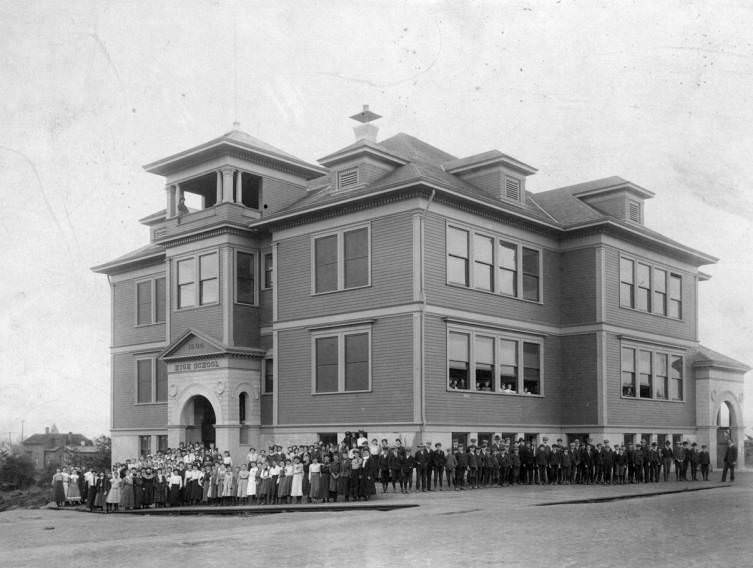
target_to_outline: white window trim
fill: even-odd
[[[232,267],[233,273],[233,289],[234,303],[237,304],[247,306],[259,306],[259,259],[260,255],[257,250],[249,249],[234,249],[233,254],[233,263]],[[252,265],[254,269],[254,279],[253,302],[251,303],[238,301],[238,276],[237,272],[238,260],[238,253],[250,255],[252,256]]]
[[[446,336],[446,360],[445,364],[446,374],[446,392],[461,393],[476,393],[509,396],[520,396],[528,398],[541,398],[545,397],[544,382],[544,341],[539,337],[535,337],[522,334],[514,334],[507,332],[453,325],[447,325]],[[515,341],[517,353],[517,391],[512,393],[505,393],[500,390],[482,391],[476,389],[475,378],[476,359],[475,354],[475,339],[477,335],[483,337],[494,338],[494,353],[493,374],[495,387],[499,388],[499,369],[501,365],[500,347],[499,340]],[[470,336],[469,358],[469,389],[450,389],[449,367],[450,363],[449,352],[450,333],[458,333]],[[524,343],[533,343],[539,345],[539,394],[527,394],[523,392],[524,378]]]
[[[166,276],[163,275],[159,276],[153,276],[145,278],[140,278],[135,281],[135,304],[136,308],[134,316],[134,327],[143,327],[166,324],[167,314],[167,304],[165,307],[165,320],[161,321],[157,321],[157,304],[156,300],[157,290],[156,281],[162,278],[166,280]],[[138,286],[146,282],[150,282],[151,305],[150,312],[151,322],[138,323],[138,299]],[[167,288],[165,288],[165,302],[167,302]],[[167,280],[165,284],[167,287]]]
[[[134,392],[134,404],[138,406],[161,404],[167,404],[167,399],[163,401],[157,401],[157,367],[158,359],[156,355],[150,356],[142,356],[140,355],[134,359],[134,379],[135,383]],[[151,377],[150,400],[143,402],[139,402],[138,397],[138,388],[139,378],[138,373],[139,361],[150,361],[151,367]]]
[[[330,231],[318,233],[312,235],[310,245],[310,261],[311,295],[322,295],[351,290],[366,288],[371,286],[372,245],[371,238],[371,223],[349,226]],[[345,275],[344,262],[344,233],[360,230],[361,229],[367,229],[368,258],[367,265],[367,283],[362,285],[346,288],[344,286]],[[321,238],[337,235],[337,289],[318,292],[316,292],[316,241]]]
[[[187,255],[174,258],[175,274],[174,286],[175,308],[176,311],[183,311],[194,310],[210,306],[215,306],[220,304],[222,299],[222,257],[218,249],[210,249],[195,252]],[[216,254],[217,259],[218,301],[200,304],[200,284],[201,280],[200,257],[209,255]],[[179,270],[178,263],[187,260],[193,260],[195,278],[193,282],[195,288],[194,293],[194,305],[181,307],[179,305],[180,300],[179,293]]]
[[[544,303],[543,290],[543,283],[544,259],[543,248],[506,235],[481,231],[465,225],[453,222],[446,222],[445,257],[445,281],[448,286],[470,289],[539,305]],[[449,281],[447,266],[449,233],[451,228],[468,232],[468,239],[469,285],[465,286],[459,283]],[[474,235],[493,239],[494,244],[493,249],[493,290],[475,286],[474,279],[474,266],[475,262]],[[501,241],[516,247],[516,294],[512,295],[500,291],[501,276],[502,270],[499,265],[499,257],[498,248]],[[538,300],[524,299],[523,294],[523,248],[537,251],[539,255],[538,286]]]
[[[276,268],[274,264],[274,257],[273,252],[270,250],[259,254],[260,262],[260,284],[261,290],[270,290],[274,287],[276,272]],[[272,260],[272,267],[270,277],[270,286],[266,286],[266,273],[265,260],[268,255]]]
[[[621,341],[620,344],[620,359],[619,388],[620,398],[626,400],[649,401],[667,403],[685,403],[686,380],[685,371],[685,357],[682,353],[662,348],[657,348],[650,345]],[[628,396],[623,394],[622,381],[622,349],[632,349],[634,353],[635,396]],[[651,353],[651,397],[639,397],[640,381],[639,376],[640,374],[637,355],[638,351],[645,351]],[[673,357],[679,357],[682,361],[682,365],[683,373],[682,377],[683,389],[683,398],[679,400],[672,400],[670,395],[672,379],[671,376],[671,363]],[[667,355],[667,387],[666,398],[659,398],[655,397],[655,388],[657,375],[656,354]]]
[[[357,326],[329,329],[315,332],[311,332],[311,394],[317,396],[321,395],[344,394],[367,393],[372,392],[372,368],[373,364],[372,341],[372,325]],[[367,334],[369,365],[368,366],[368,388],[364,390],[345,390],[345,343],[344,338],[349,335],[363,334]],[[316,350],[316,339],[338,337],[338,391],[317,392],[316,387],[316,373],[317,369]]]
[[[617,295],[620,308],[634,311],[675,321],[685,321],[685,314],[684,303],[682,294],[685,280],[682,274],[668,266],[652,262],[636,256],[631,256],[620,252],[618,259],[618,286]],[[649,267],[650,290],[649,293],[649,310],[643,310],[637,307],[638,274],[638,264],[642,264]],[[622,277],[621,267],[623,259],[633,262],[633,306],[626,305],[622,303],[621,293]],[[656,281],[654,271],[657,269],[664,271],[666,275],[665,294],[666,313],[654,312],[654,299]],[[680,318],[670,316],[670,281],[673,276],[680,278]]]
[[[274,374],[274,359],[271,355],[264,357],[262,365],[261,388],[261,395],[273,395],[276,385],[276,378]],[[266,390],[266,378],[268,367],[271,363],[272,369],[272,390]]]

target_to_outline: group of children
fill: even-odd
[[[348,437],[339,444],[290,445],[285,451],[279,444],[258,452],[252,447],[242,464],[233,464],[230,453],[191,444],[114,465],[111,472],[59,470],[53,479],[55,500],[59,505],[85,503],[91,511],[113,511],[144,508],[201,505],[258,505],[368,500],[380,485],[383,492],[439,491],[445,488],[458,490],[528,484],[617,484],[667,481],[673,468],[676,480],[699,479],[708,480],[710,457],[706,447],[686,442],[673,449],[669,441],[663,449],[643,441],[637,446],[611,446],[608,440],[595,444],[578,440],[566,444],[559,440],[550,446],[546,437],[538,447],[531,441],[494,438],[492,443],[457,445],[445,452],[440,443],[418,445],[415,449],[407,448],[399,438],[391,444],[386,439],[370,441]]]

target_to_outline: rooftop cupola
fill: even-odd
[[[350,117],[352,119],[362,123],[354,127],[355,136],[357,141],[362,140],[367,140],[371,142],[376,142],[378,130],[378,127],[371,122],[380,118],[381,116],[369,110],[369,105],[365,104],[363,107],[362,111]]]

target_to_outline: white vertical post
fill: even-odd
[[[233,202],[233,174],[234,170],[230,168],[223,168],[222,171],[222,199],[223,203],[229,203]]]
[[[215,204],[219,204],[222,200],[222,175],[219,169],[216,173],[216,197]]]
[[[243,202],[243,196],[242,177],[242,173],[240,170],[236,170],[237,174],[236,183],[236,195],[235,193],[237,203],[242,204]]]

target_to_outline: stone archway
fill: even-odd
[[[180,414],[180,422],[181,426],[185,427],[185,443],[200,443],[207,448],[216,446],[216,436],[215,427],[217,423],[217,417],[211,402],[207,398],[202,395],[194,395],[186,401]]]

